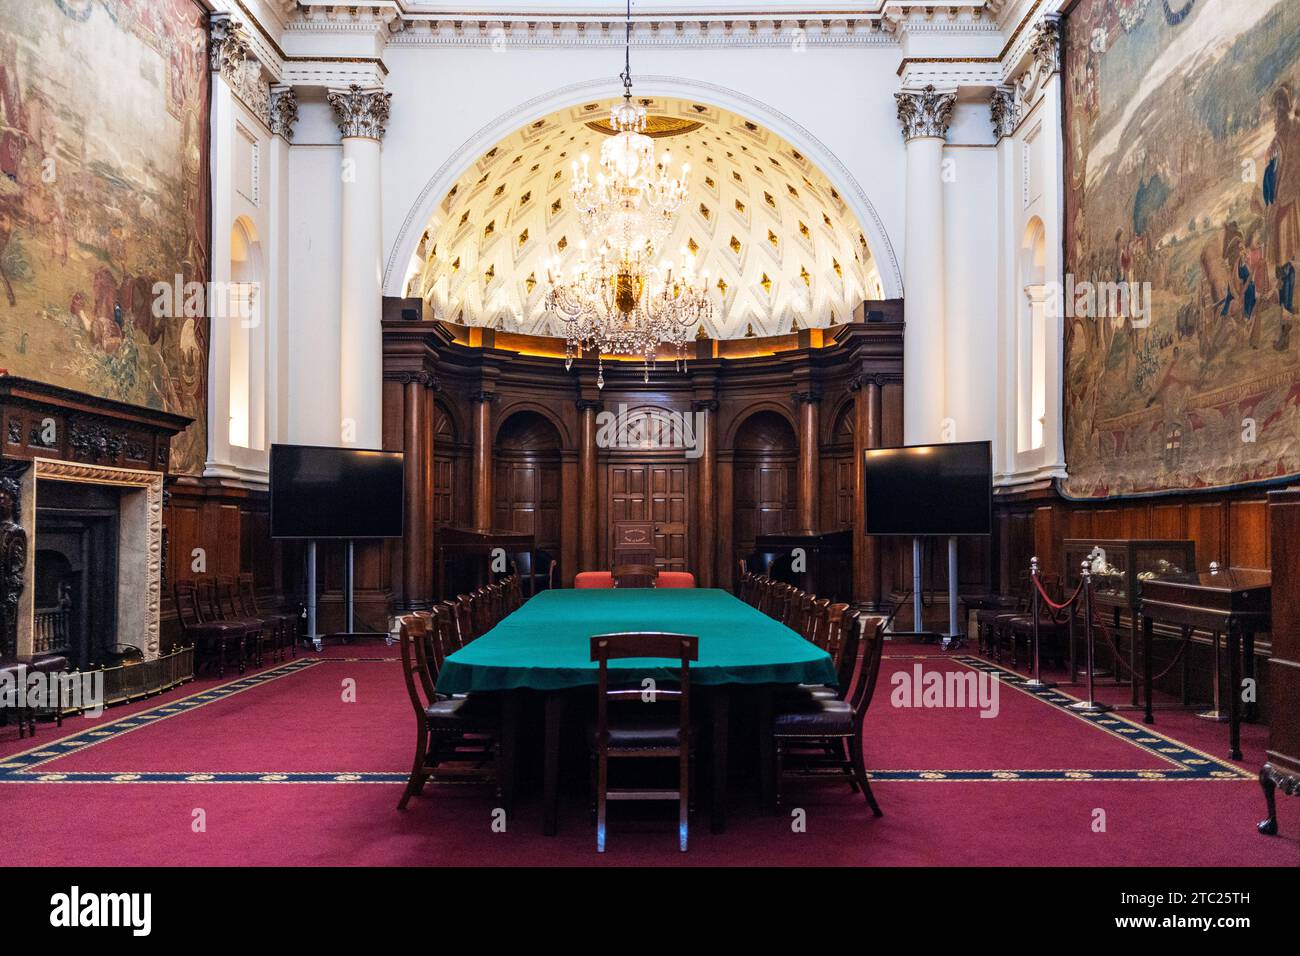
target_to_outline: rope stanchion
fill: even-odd
[[[1031,598],[1031,625],[1033,662],[1031,679],[1023,683],[1022,687],[1027,690],[1036,691],[1054,688],[1056,683],[1043,681],[1041,677],[1040,658],[1040,602],[1045,600],[1050,607],[1055,607],[1043,590],[1039,581],[1039,564],[1037,556],[1031,558],[1030,567],[1030,576],[1034,586]]]
[[[1095,636],[1093,622],[1093,588],[1090,562],[1086,559],[1081,562],[1081,575],[1080,588],[1083,593],[1087,679],[1087,699],[1070,704],[1068,708],[1076,713],[1099,714],[1113,709],[1108,705],[1097,701],[1095,697]]]

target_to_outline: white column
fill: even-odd
[[[340,376],[340,445],[379,449],[382,444],[382,294],[381,147],[381,139],[388,116],[391,94],[382,90],[351,85],[347,90],[331,90],[327,96],[340,119],[339,128],[342,135],[342,170],[340,309],[341,365]]]
[[[931,85],[922,90],[896,93],[898,115],[906,145],[905,248],[904,265],[905,309],[904,394],[904,439],[909,444],[943,441],[943,424],[946,416],[945,373],[944,211],[942,185],[942,149],[956,94],[936,92]]]

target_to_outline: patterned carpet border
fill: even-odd
[[[392,662],[390,657],[301,658],[171,701],[109,721],[0,760],[0,783],[172,784],[405,784],[406,772],[206,772],[202,771],[148,772],[72,772],[42,771],[39,767],[76,750],[105,743],[123,735],[322,664]],[[1026,678],[983,659],[967,655],[885,655],[891,659],[939,659],[953,661],[996,677],[1000,682],[1141,749],[1170,766],[1169,770],[1051,769],[926,770],[871,770],[872,780],[910,782],[1114,782],[1255,780],[1255,775],[1228,762],[1202,752],[1116,714],[1083,714],[1067,709],[1078,699],[1057,689],[1032,691],[1024,687]]]

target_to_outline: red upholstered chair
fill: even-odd
[[[694,574],[687,572],[660,571],[655,582],[658,588],[696,588],[696,583]]]
[[[614,585],[614,578],[612,573],[607,571],[585,571],[579,573],[575,576],[574,587],[578,589],[612,589]]]

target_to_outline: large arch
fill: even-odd
[[[430,177],[407,212],[387,257],[383,279],[384,295],[405,296],[407,280],[418,266],[417,250],[427,226],[439,224],[435,216],[439,200],[480,156],[493,147],[502,135],[555,112],[597,98],[621,95],[620,82],[607,77],[571,84],[533,98],[493,119],[455,150]],[[702,99],[741,115],[751,116],[804,152],[845,198],[862,229],[877,262],[884,298],[902,298],[903,284],[898,258],[881,219],[863,188],[839,158],[797,121],[751,96],[720,85],[682,77],[651,75],[637,77],[638,90],[648,95]]]

